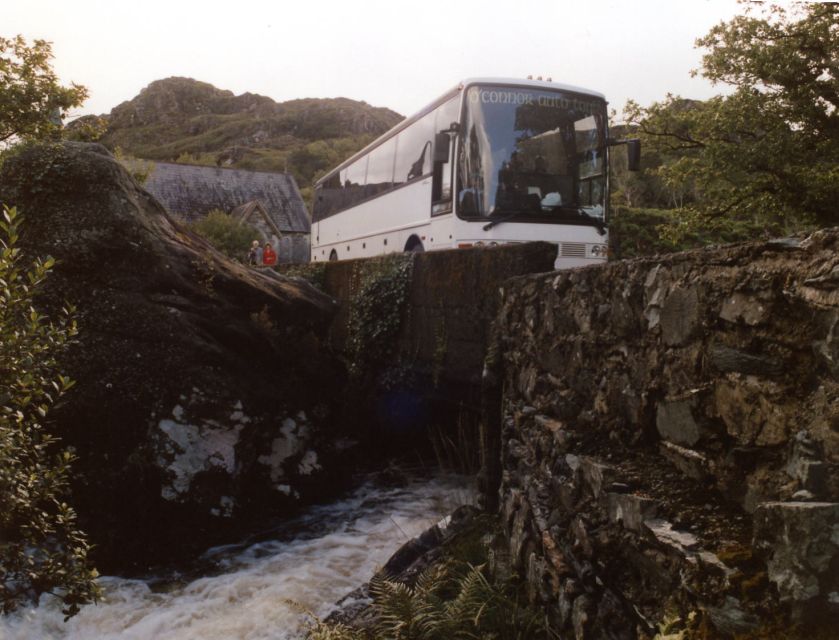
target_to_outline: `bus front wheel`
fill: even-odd
[[[413,236],[408,241],[405,247],[405,252],[418,253],[424,252],[424,248],[421,241],[417,237]]]
[[[330,254],[329,257],[329,261],[336,261],[338,260],[338,256],[337,251],[333,249]]]

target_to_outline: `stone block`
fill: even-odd
[[[644,526],[651,535],[659,544],[681,556],[687,556],[689,552],[697,548],[700,541],[691,533],[674,529],[671,523],[662,519],[653,518],[644,521]]]
[[[839,311],[833,310],[828,314],[826,314],[822,321],[825,334],[824,339],[816,341],[813,346],[814,351],[821,361],[832,373],[835,378],[839,378]]]
[[[586,640],[587,635],[587,631],[595,609],[595,602],[586,594],[582,594],[574,600],[572,607],[571,619],[575,640]]]
[[[680,472],[689,477],[700,481],[706,479],[710,473],[710,464],[706,456],[695,450],[683,447],[670,442],[662,442],[660,448],[661,454],[675,466]]]
[[[820,442],[814,440],[806,429],[796,434],[792,441],[790,453],[785,470],[790,477],[798,480],[801,488],[816,495],[822,494],[826,488],[827,474],[827,466],[823,460],[823,448]]]
[[[520,570],[524,561],[524,549],[528,542],[530,536],[529,531],[529,523],[531,510],[527,501],[523,500],[519,509],[514,516],[509,537],[510,549],[510,558],[512,567],[517,570]]]
[[[728,595],[719,607],[710,607],[706,609],[711,622],[718,631],[727,635],[731,635],[742,634],[751,632],[758,628],[760,621],[756,616],[744,610],[739,600]]]
[[[532,602],[547,602],[550,598],[552,587],[547,565],[544,559],[540,557],[533,551],[529,556],[526,569],[526,579],[528,587],[528,593],[529,597]]]
[[[519,489],[507,488],[504,492],[504,498],[502,502],[501,509],[502,520],[505,528],[509,531],[513,525],[513,519],[521,505],[522,501],[522,493]]]
[[[604,484],[611,482],[614,471],[612,467],[601,463],[594,459],[586,456],[582,456],[578,458],[579,464],[579,471],[583,482],[587,487],[593,497],[598,498],[600,495]]]
[[[699,326],[700,314],[698,293],[695,287],[675,288],[665,299],[660,312],[660,324],[664,343],[669,346],[680,346],[686,344],[694,335]]]
[[[560,628],[563,628],[571,622],[571,618],[573,603],[575,599],[582,591],[580,586],[575,579],[570,578],[563,581],[559,589],[558,602],[558,606],[559,622]]]
[[[648,272],[644,283],[645,297],[645,302],[644,317],[646,318],[648,329],[653,329],[660,324],[661,306],[666,290],[666,283],[662,282],[663,278],[658,277],[662,269],[661,265],[657,265]]]
[[[554,445],[561,451],[565,450],[568,444],[568,440],[565,423],[561,421],[553,419],[540,414],[534,417],[535,422],[548,433],[551,434]]]
[[[700,429],[693,416],[693,409],[694,403],[693,399],[666,401],[658,402],[656,414],[656,426],[660,436],[664,439],[677,444],[690,447],[696,444],[701,436]]]
[[[632,299],[627,296],[627,291],[621,292],[616,290],[613,294],[610,305],[601,305],[608,308],[603,316],[609,319],[608,323],[615,335],[623,337],[637,335],[639,332],[639,321],[637,313],[632,304]],[[600,323],[601,309],[597,309],[598,323]]]
[[[742,322],[749,326],[755,326],[764,321],[768,314],[768,308],[766,304],[754,296],[738,292],[736,292],[724,299],[719,315],[721,319],[733,323]]]
[[[765,355],[755,355],[720,344],[712,344],[709,351],[709,360],[716,370],[724,373],[731,372],[764,376],[777,376],[783,373],[783,364],[776,359]]]
[[[641,532],[645,520],[655,518],[657,507],[655,500],[630,494],[614,493],[607,493],[607,508],[609,520],[614,523],[621,522],[626,529],[639,533]]]
[[[768,468],[761,466],[752,473],[747,476],[745,484],[745,492],[742,499],[742,506],[747,513],[754,513],[760,504],[766,502],[776,499],[778,497],[777,486],[777,481],[779,474]]]
[[[813,502],[769,502],[760,504],[755,512],[754,527],[754,545],[770,553],[767,564],[769,580],[775,584],[782,601],[804,602],[839,589],[839,576],[831,569],[839,558],[839,503]]]
[[[742,445],[752,445],[769,446],[781,444],[787,440],[790,418],[799,412],[799,406],[774,382],[759,380],[752,376],[742,376],[738,374],[728,374],[726,378],[717,382],[714,393],[714,406],[716,414],[720,416],[725,424],[727,432]]]
[[[542,531],[542,539],[543,549],[546,557],[549,562],[552,569],[559,576],[564,576],[572,572],[564,556],[558,547],[550,532],[551,531]]]
[[[573,548],[576,553],[590,560],[593,555],[593,548],[589,536],[585,521],[581,517],[577,517],[573,521],[569,529],[569,534],[573,542]]]

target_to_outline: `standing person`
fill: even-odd
[[[274,266],[277,262],[277,255],[272,246],[269,242],[266,242],[263,251],[263,257],[262,264],[266,266]]]
[[[258,266],[262,264],[263,260],[263,251],[260,245],[259,240],[254,240],[249,251],[248,256],[248,264],[254,266]]]

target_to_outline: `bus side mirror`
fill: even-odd
[[[433,160],[435,164],[444,164],[449,161],[450,143],[450,136],[446,133],[435,133]]]
[[[637,171],[640,169],[641,151],[641,141],[638,139],[630,139],[626,141],[627,147],[628,171]]]

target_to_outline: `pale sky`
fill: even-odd
[[[171,76],[188,76],[237,93],[254,92],[281,101],[295,98],[345,96],[409,115],[465,77],[543,75],[556,81],[601,91],[619,113],[629,97],[645,105],[670,92],[701,100],[724,90],[688,73],[700,65],[701,51],[694,49],[694,41],[715,24],[744,11],[734,0],[478,0],[319,0],[167,0],[0,0],[0,37],[44,38],[54,43],[54,67],[64,82],[73,81],[88,86],[91,96],[79,113],[103,113],[131,98],[153,80]]]

